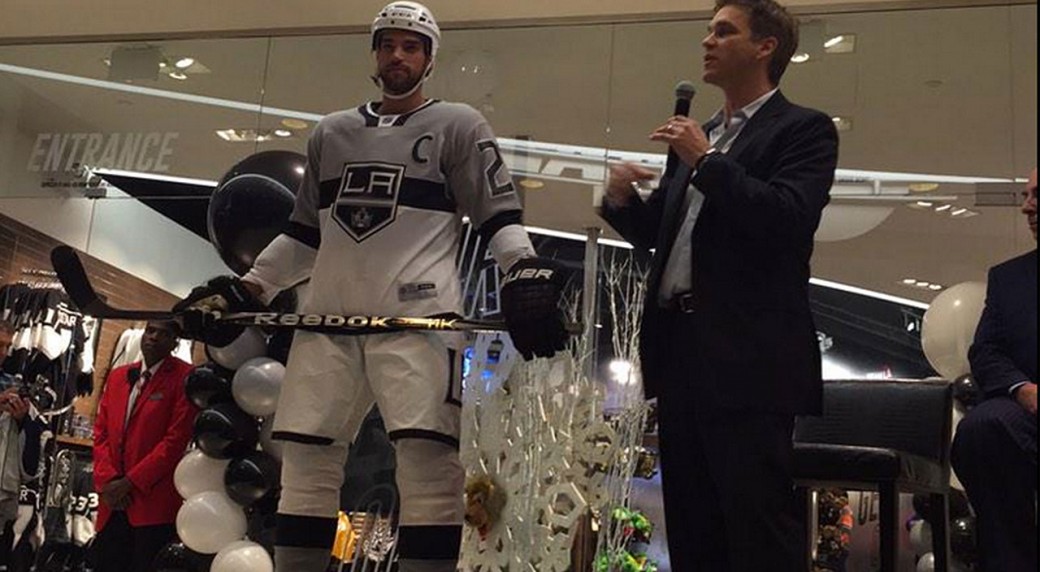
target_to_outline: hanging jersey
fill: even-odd
[[[354,314],[423,315],[461,311],[461,299],[454,260],[465,215],[478,228],[491,234],[503,226],[521,222],[520,207],[515,189],[488,122],[468,105],[431,100],[405,115],[378,115],[373,104],[329,115],[318,124],[309,142],[307,171],[296,199],[288,230],[265,249],[246,278],[266,286],[265,290],[286,288],[310,277],[310,293],[301,302],[301,312]]]

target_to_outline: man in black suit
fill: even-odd
[[[977,529],[982,571],[1002,572],[1036,571],[1038,567],[1038,542],[1036,514],[1037,474],[1037,382],[1038,266],[1037,249],[993,267],[989,273],[985,306],[969,353],[972,375],[983,393],[984,401],[970,411],[957,427],[951,459],[955,472],[963,484],[977,516]],[[1035,240],[1037,208],[1037,172],[1034,168],[1026,186],[1022,208]]]
[[[820,412],[822,396],[819,349],[808,300],[809,261],[816,229],[829,196],[837,160],[837,133],[828,115],[791,104],[776,88],[797,45],[797,23],[774,0],[719,0],[704,46],[703,80],[724,90],[725,106],[704,127],[688,117],[673,116],[651,133],[650,139],[668,144],[681,163],[670,178],[667,173],[645,203],[633,188],[655,174],[630,163],[612,167],[601,215],[639,249],[656,249],[651,266],[640,344],[641,367],[646,396],[658,398],[665,511],[672,571],[806,571],[803,508],[794,491],[790,470],[794,415]]]

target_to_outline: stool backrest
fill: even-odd
[[[951,383],[943,381],[875,380],[842,380],[825,382],[823,386],[823,415],[819,417],[802,416],[797,420],[794,438],[795,442],[861,446],[895,449],[937,461],[947,467],[951,433],[953,397]]]

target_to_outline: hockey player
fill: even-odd
[[[469,106],[426,98],[421,88],[432,72],[441,36],[432,12],[416,2],[393,2],[380,11],[370,28],[376,73],[371,77],[382,92],[381,100],[329,115],[317,125],[309,141],[307,169],[287,229],[262,252],[241,283],[224,279],[196,289],[178,308],[228,307],[233,310],[249,305],[250,293],[268,303],[278,292],[310,279],[299,311],[309,313],[424,316],[461,310],[461,296],[454,261],[464,215],[479,229],[500,267],[509,270],[501,294],[502,309],[515,347],[527,360],[563,349],[567,335],[558,305],[564,279],[557,264],[537,257],[525,231],[518,197],[487,120]],[[449,335],[413,331],[365,336],[333,336],[301,331],[295,334],[275,421],[274,436],[285,441],[275,560],[277,572],[318,572],[326,569],[335,532],[340,487],[349,444],[372,404],[377,403],[395,447],[400,507],[398,551],[400,572],[455,571],[460,546],[464,472],[458,458],[461,390],[457,343]]]

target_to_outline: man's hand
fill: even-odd
[[[667,143],[671,147],[682,162],[691,167],[696,166],[699,160],[711,147],[710,142],[697,121],[684,116],[673,116],[651,133],[648,137],[654,141]]]
[[[537,357],[551,357],[556,351],[565,349],[568,334],[565,328],[563,313],[559,306],[566,278],[564,269],[553,260],[542,258],[526,258],[516,262],[508,272],[501,290],[501,307],[513,344],[526,360]]]
[[[232,312],[261,311],[264,307],[253,292],[257,285],[248,284],[233,276],[220,276],[210,280],[205,284],[194,288],[187,297],[174,305],[173,310],[182,313],[182,326],[187,337],[200,340],[209,345],[217,347],[223,347],[235,340],[242,332],[243,326],[216,326],[214,312]]]
[[[656,174],[650,170],[631,163],[623,163],[610,166],[608,182],[604,194],[604,198],[609,207],[620,208],[628,204],[637,194],[636,188],[640,182],[650,181]]]
[[[124,510],[129,506],[131,499],[131,494],[133,487],[132,483],[125,477],[121,477],[113,480],[103,486],[100,494],[101,500],[107,504],[114,510]]]
[[[29,400],[19,396],[17,388],[9,388],[0,393],[0,412],[6,412],[19,423],[24,420],[28,413],[30,404]]]
[[[1014,394],[1015,400],[1033,416],[1037,416],[1037,384],[1033,383],[1026,383],[1018,388]]]

